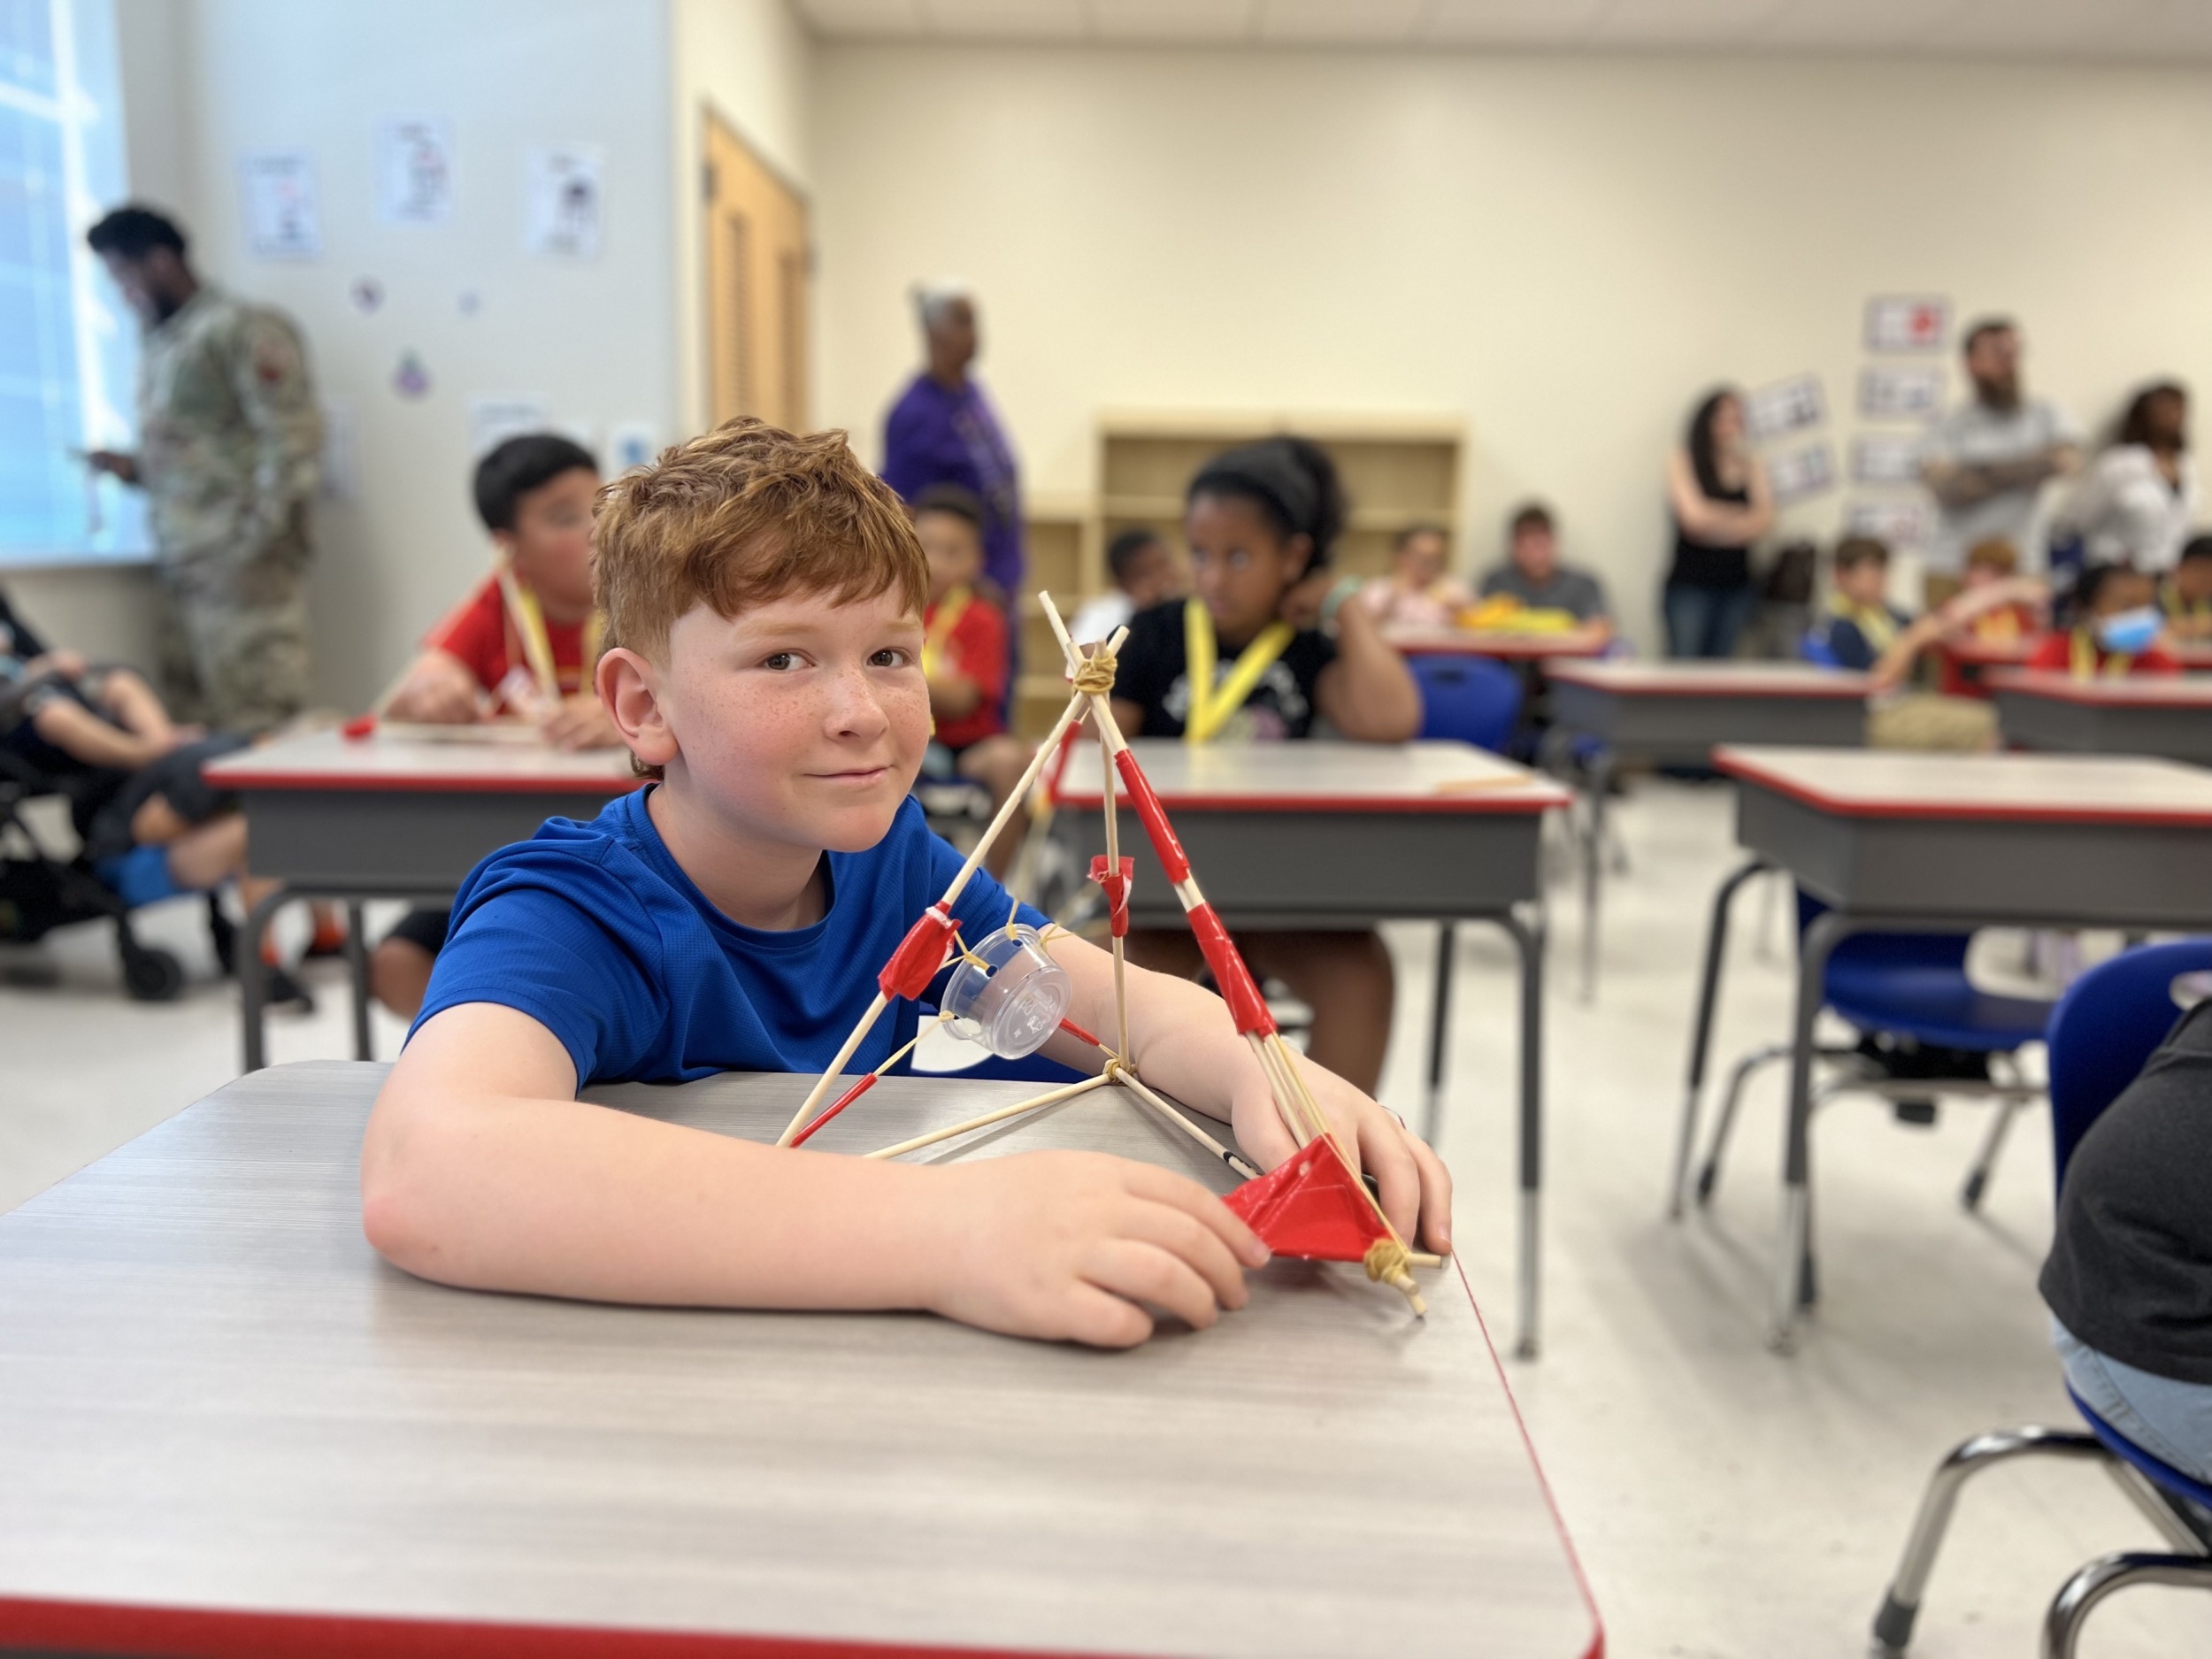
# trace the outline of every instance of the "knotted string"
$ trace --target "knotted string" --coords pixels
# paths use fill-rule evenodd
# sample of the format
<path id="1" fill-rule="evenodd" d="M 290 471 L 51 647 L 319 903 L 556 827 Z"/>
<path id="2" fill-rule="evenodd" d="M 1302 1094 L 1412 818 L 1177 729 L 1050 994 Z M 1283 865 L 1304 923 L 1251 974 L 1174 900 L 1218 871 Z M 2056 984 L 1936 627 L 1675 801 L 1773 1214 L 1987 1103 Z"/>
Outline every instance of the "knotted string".
<path id="1" fill-rule="evenodd" d="M 1087 696 L 1110 695 L 1113 689 L 1117 672 L 1117 658 L 1113 652 L 1102 643 L 1092 647 L 1071 675 L 1071 683 L 1076 691 Z"/>

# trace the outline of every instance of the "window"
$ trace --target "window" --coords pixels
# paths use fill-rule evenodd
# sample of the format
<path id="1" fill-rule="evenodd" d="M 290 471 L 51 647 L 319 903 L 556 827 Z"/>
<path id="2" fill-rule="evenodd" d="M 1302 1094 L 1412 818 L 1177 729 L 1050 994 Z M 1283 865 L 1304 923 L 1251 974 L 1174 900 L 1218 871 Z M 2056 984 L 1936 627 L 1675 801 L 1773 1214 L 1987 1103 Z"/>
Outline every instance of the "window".
<path id="1" fill-rule="evenodd" d="M 146 548 L 142 505 L 111 480 L 94 483 L 79 457 L 88 449 L 130 446 L 137 328 L 81 239 L 87 227 L 124 196 L 124 144 L 111 0 L 0 0 L 0 565 L 132 556 Z"/>

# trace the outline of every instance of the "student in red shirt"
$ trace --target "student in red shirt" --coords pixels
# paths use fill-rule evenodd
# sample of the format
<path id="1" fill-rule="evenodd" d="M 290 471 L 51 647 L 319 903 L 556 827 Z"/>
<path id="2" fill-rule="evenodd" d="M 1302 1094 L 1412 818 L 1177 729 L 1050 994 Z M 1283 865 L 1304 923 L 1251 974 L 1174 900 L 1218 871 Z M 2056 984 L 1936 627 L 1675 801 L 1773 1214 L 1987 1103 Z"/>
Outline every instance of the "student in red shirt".
<path id="1" fill-rule="evenodd" d="M 2076 580 L 2072 597 L 2073 627 L 2047 635 L 2026 664 L 2032 669 L 2067 672 L 2079 680 L 2144 674 L 2179 673 L 2180 663 L 2164 648 L 2156 582 L 2152 574 L 2122 565 L 2109 564 L 2085 567 Z"/>
<path id="2" fill-rule="evenodd" d="M 924 489 L 914 502 L 915 527 L 928 563 L 929 580 L 922 658 L 934 729 L 923 764 L 924 777 L 971 779 L 989 789 L 995 810 L 1018 784 L 1032 753 L 1031 746 L 1006 733 L 1002 713 L 1010 657 L 1005 614 L 974 588 L 982 572 L 984 508 L 973 493 L 956 484 L 938 484 Z M 1018 815 L 991 849 L 987 867 L 1001 876 L 1011 863 L 1025 831 L 1025 819 Z"/>
<path id="3" fill-rule="evenodd" d="M 600 476 L 590 452 L 557 434 L 531 434 L 506 440 L 482 457 L 473 477 L 474 504 L 495 547 L 498 565 L 425 635 L 421 650 L 380 710 L 390 720 L 444 725 L 523 720 L 536 721 L 549 741 L 565 749 L 618 746 L 620 739 L 590 686 L 598 629 L 592 589 L 592 519 Z M 447 912 L 422 909 L 404 916 L 372 955 L 371 984 L 380 1002 L 405 1018 L 416 1014 L 447 930 Z"/>

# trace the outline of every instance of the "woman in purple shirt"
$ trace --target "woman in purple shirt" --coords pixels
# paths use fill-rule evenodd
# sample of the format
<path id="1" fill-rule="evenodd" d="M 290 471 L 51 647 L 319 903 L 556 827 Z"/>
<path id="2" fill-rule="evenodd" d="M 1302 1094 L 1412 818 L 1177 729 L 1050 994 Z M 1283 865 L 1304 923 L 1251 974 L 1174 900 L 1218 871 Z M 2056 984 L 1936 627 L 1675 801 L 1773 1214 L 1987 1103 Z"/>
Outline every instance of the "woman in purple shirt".
<path id="1" fill-rule="evenodd" d="M 954 482 L 974 493 L 986 505 L 984 577 L 1000 589 L 1009 605 L 1021 592 L 1025 559 L 1017 467 L 1010 448 L 980 386 L 967 373 L 978 352 L 979 336 L 973 300 L 964 286 L 942 283 L 917 287 L 915 299 L 927 349 L 927 366 L 907 388 L 887 418 L 882 478 L 910 503 L 931 484 Z"/>

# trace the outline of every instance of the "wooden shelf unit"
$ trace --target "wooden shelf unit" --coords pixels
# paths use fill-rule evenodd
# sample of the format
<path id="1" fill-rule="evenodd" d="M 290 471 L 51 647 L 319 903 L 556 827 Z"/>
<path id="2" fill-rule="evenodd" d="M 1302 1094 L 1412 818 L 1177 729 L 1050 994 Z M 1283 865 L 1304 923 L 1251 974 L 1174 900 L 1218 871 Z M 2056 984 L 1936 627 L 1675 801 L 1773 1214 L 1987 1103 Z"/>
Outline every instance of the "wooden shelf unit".
<path id="1" fill-rule="evenodd" d="M 1294 433 L 1321 443 L 1336 460 L 1352 507 L 1335 552 L 1334 565 L 1350 575 L 1371 575 L 1386 571 L 1394 535 L 1413 524 L 1435 524 L 1445 529 L 1456 548 L 1461 473 L 1466 442 L 1464 423 L 1448 418 L 1315 414 L 1282 411 L 1119 411 L 1103 412 L 1099 420 L 1098 493 L 1094 496 L 1040 497 L 1027 503 L 1029 575 L 1018 605 L 1021 652 L 1016 709 L 1016 730 L 1025 736 L 1041 736 L 1065 703 L 1066 690 L 1058 652 L 1034 595 L 1049 590 L 1065 615 L 1108 587 L 1103 550 L 1121 532 L 1139 526 L 1156 530 L 1180 553 L 1185 488 L 1201 466 L 1221 450 L 1279 434 Z"/>

